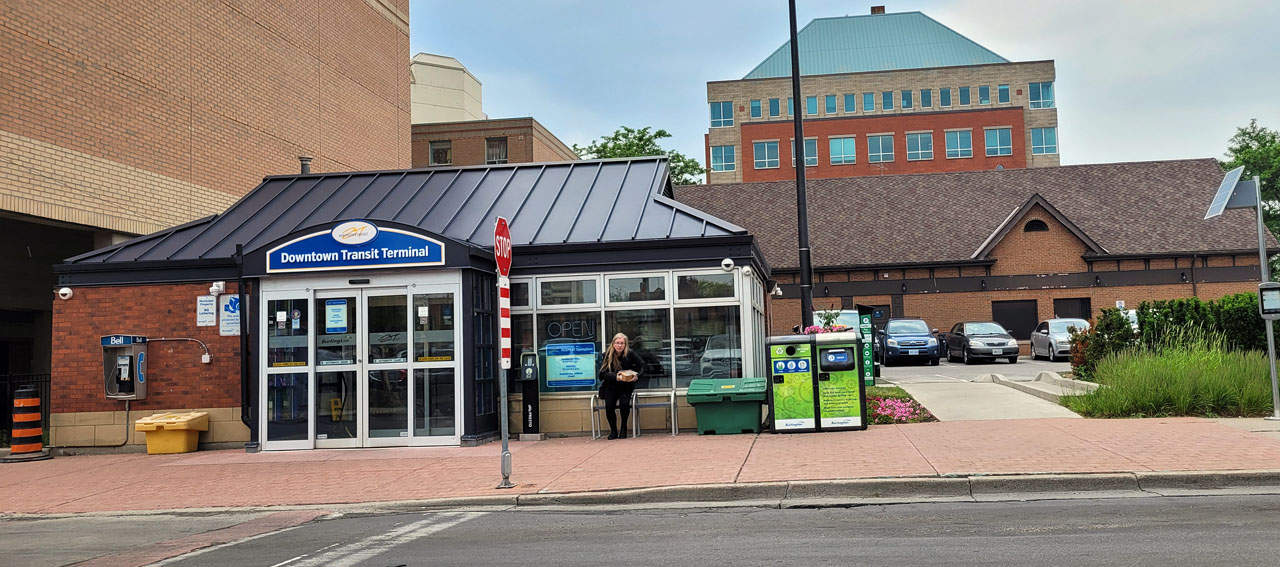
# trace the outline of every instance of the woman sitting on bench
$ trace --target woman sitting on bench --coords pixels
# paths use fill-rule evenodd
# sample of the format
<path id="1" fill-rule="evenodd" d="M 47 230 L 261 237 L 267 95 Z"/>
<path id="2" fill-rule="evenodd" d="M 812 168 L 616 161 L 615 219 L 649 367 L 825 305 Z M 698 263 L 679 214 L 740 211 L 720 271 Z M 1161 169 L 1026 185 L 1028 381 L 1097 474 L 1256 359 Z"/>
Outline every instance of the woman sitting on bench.
<path id="1" fill-rule="evenodd" d="M 606 350 L 599 373 L 600 385 L 599 395 L 605 400 L 605 413 L 610 429 L 609 439 L 625 438 L 627 434 L 627 426 L 631 408 L 631 397 L 645 363 L 638 354 L 630 349 L 628 337 L 622 333 L 618 333 L 613 337 L 610 347 Z M 619 375 L 624 371 L 635 372 L 637 378 L 627 381 L 619 381 Z M 614 413 L 615 407 L 619 413 L 621 429 Z"/>

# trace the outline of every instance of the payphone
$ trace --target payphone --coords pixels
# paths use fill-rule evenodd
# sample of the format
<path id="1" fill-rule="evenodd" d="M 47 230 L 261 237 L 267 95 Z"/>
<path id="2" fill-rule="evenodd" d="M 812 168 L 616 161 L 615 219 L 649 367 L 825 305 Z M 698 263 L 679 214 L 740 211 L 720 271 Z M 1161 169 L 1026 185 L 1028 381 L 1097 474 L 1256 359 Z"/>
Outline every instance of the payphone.
<path id="1" fill-rule="evenodd" d="M 523 352 L 520 357 L 521 365 L 518 379 L 521 383 L 522 407 L 521 421 L 523 434 L 538 434 L 540 429 L 539 418 L 539 398 L 538 357 L 536 352 Z"/>
<path id="2" fill-rule="evenodd" d="M 147 382 L 147 337 L 136 335 L 108 335 L 102 337 L 104 380 L 106 398 L 124 400 L 141 400 L 146 398 Z"/>

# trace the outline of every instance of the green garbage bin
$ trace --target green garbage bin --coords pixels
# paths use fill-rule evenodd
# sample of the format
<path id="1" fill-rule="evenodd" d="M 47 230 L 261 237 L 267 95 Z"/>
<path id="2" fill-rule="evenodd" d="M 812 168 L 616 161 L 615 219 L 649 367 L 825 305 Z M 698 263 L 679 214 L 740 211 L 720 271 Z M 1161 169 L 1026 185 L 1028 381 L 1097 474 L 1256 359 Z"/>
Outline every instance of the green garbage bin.
<path id="1" fill-rule="evenodd" d="M 761 431 L 762 407 L 767 395 L 767 378 L 742 378 L 740 379 L 698 379 L 692 380 L 687 392 L 687 402 L 695 408 L 699 434 L 722 434 L 757 433 Z"/>

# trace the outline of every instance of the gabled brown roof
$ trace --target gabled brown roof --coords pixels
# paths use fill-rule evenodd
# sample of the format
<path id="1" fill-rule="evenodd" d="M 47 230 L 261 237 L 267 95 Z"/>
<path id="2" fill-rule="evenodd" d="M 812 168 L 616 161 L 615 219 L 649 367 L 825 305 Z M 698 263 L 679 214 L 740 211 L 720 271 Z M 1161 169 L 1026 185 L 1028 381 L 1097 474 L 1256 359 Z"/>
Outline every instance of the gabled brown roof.
<path id="1" fill-rule="evenodd" d="M 1038 206 L 1044 210 L 1057 221 L 1066 228 L 1084 244 L 1092 255 L 1107 255 L 1107 250 L 1090 237 L 1037 192 L 1009 215 L 972 255 L 972 259 L 987 259 L 992 251 L 1012 228 L 1019 225 L 1021 220 L 1029 213 Z"/>
<path id="2" fill-rule="evenodd" d="M 1037 196 L 1108 255 L 1130 255 L 1257 250 L 1256 220 L 1252 209 L 1229 210 L 1221 216 L 1207 221 L 1202 218 L 1224 174 L 1214 159 L 1102 164 L 975 172 L 873 176 L 807 181 L 811 248 L 814 266 L 859 266 L 970 261 L 1013 214 Z M 676 187 L 676 199 L 743 227 L 755 236 L 769 262 L 778 269 L 798 267 L 797 231 L 794 181 Z"/>

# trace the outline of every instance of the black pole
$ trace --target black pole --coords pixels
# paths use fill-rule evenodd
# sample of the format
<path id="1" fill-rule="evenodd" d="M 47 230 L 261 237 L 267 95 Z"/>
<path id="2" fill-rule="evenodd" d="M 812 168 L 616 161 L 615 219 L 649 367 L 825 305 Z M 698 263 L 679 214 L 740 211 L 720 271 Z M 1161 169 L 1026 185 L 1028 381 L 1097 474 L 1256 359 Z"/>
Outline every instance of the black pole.
<path id="1" fill-rule="evenodd" d="M 794 141 L 792 150 L 795 163 L 797 203 L 800 271 L 801 281 L 801 307 L 802 329 L 813 325 L 813 292 L 806 196 L 804 142 L 801 107 L 804 102 L 801 96 L 795 0 L 789 0 L 791 75 L 793 98 Z"/>
<path id="2" fill-rule="evenodd" d="M 241 387 L 241 420 L 250 429 L 250 439 L 245 445 L 246 452 L 258 452 L 257 404 L 253 403 L 255 389 L 251 387 L 251 379 L 249 359 L 250 355 L 249 349 L 250 339 L 248 331 L 248 303 L 247 280 L 244 274 L 243 245 L 237 243 L 235 255 L 238 273 L 237 288 L 240 321 L 239 328 Z"/>

